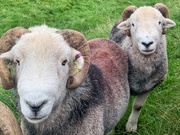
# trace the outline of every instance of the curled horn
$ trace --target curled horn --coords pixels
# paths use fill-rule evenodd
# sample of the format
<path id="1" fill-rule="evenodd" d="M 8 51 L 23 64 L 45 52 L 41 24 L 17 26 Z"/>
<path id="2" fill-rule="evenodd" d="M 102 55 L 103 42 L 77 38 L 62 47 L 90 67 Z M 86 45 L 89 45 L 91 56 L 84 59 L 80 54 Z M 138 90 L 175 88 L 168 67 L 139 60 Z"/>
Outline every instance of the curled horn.
<path id="1" fill-rule="evenodd" d="M 76 75 L 72 76 L 69 77 L 67 83 L 67 87 L 71 89 L 77 88 L 82 82 L 84 80 L 85 76 L 87 73 L 89 69 L 90 61 L 90 49 L 85 38 L 81 33 L 74 30 L 59 30 L 61 31 L 57 31 L 57 33 L 61 34 L 69 45 L 73 48 L 74 48 L 79 51 L 80 51 L 84 59 L 84 65 L 80 72 L 79 71 Z"/>
<path id="2" fill-rule="evenodd" d="M 5 89 L 9 89 L 13 88 L 14 84 L 12 77 L 9 70 L 2 59 L 0 59 L 0 82 L 1 86 Z"/>
<path id="3" fill-rule="evenodd" d="M 155 8 L 160 11 L 163 16 L 163 17 L 168 18 L 170 18 L 170 16 L 167 6 L 162 3 L 158 3 L 154 5 L 154 9 Z M 163 28 L 162 34 L 165 34 L 166 32 L 166 28 Z"/>
<path id="4" fill-rule="evenodd" d="M 0 56 L 3 52 L 4 53 L 8 51 L 11 50 L 11 49 L 15 44 L 18 39 L 25 33 L 30 32 L 30 31 L 22 27 L 18 27 L 11 29 L 4 33 L 0 39 Z M 2 59 L 0 59 L 0 82 L 3 88 L 6 89 L 10 89 L 14 87 L 14 85 L 12 77 L 9 70 Z"/>
<path id="5" fill-rule="evenodd" d="M 19 124 L 18 123 L 18 122 L 13 113 L 6 105 L 1 102 L 0 103 L 0 135 L 22 135 L 22 131 Z"/>
<path id="6" fill-rule="evenodd" d="M 133 12 L 134 14 L 134 11 L 138 8 L 135 6 L 127 6 L 129 7 L 125 8 L 122 14 L 122 21 L 126 21 L 131 15 Z M 126 35 L 129 36 L 130 36 L 130 31 L 129 30 L 125 30 Z"/>
<path id="7" fill-rule="evenodd" d="M 129 6 L 126 8 L 125 9 L 122 14 L 122 20 L 125 21 L 126 21 L 137 8 L 136 6 Z"/>
<path id="8" fill-rule="evenodd" d="M 165 18 L 170 18 L 169 12 L 167 6 L 161 3 L 158 3 L 154 5 L 154 8 L 158 9 L 162 14 Z"/>

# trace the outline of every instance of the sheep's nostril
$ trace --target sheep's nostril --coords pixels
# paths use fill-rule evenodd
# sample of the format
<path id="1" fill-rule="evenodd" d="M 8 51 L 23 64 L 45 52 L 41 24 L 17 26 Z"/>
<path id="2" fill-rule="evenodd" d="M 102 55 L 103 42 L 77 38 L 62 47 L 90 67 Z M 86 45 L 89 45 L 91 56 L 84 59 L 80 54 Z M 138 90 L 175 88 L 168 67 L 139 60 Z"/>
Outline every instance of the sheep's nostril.
<path id="1" fill-rule="evenodd" d="M 145 42 L 141 42 L 147 49 L 152 43 L 153 45 L 153 41 L 147 43 Z"/>
<path id="2" fill-rule="evenodd" d="M 29 106 L 32 111 L 33 111 L 36 117 L 37 114 L 41 109 L 47 102 L 48 101 L 42 101 L 38 103 L 34 103 L 26 101 L 26 102 Z"/>
<path id="3" fill-rule="evenodd" d="M 35 113 L 36 116 L 37 114 L 37 113 L 40 109 L 41 107 L 40 106 L 34 107 L 36 106 L 31 106 L 31 110 Z"/>

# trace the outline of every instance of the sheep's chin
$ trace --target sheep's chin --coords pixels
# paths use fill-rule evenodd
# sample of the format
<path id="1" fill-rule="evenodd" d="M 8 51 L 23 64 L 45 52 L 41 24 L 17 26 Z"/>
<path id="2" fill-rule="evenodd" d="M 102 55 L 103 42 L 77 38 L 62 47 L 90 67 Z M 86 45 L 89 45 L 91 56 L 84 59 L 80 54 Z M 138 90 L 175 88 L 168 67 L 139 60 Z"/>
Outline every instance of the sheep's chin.
<path id="1" fill-rule="evenodd" d="M 48 118 L 48 116 L 46 116 L 42 118 L 32 118 L 24 117 L 26 118 L 28 122 L 35 124 L 37 124 L 42 122 Z"/>

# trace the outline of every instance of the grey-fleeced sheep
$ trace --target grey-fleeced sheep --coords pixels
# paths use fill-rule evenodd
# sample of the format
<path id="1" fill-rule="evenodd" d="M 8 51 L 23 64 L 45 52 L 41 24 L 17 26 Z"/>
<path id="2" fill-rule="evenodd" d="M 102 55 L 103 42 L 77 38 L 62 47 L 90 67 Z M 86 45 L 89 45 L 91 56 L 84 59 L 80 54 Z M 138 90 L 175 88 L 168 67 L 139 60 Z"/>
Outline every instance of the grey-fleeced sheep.
<path id="1" fill-rule="evenodd" d="M 140 113 L 141 108 L 144 104 L 146 99 L 152 90 L 164 80 L 167 73 L 167 64 L 166 39 L 165 35 L 166 29 L 175 26 L 175 24 L 172 20 L 168 19 L 169 15 L 168 8 L 164 4 L 158 3 L 153 7 L 147 6 L 138 8 L 134 6 L 130 6 L 125 9 L 122 14 L 122 18 L 115 24 L 111 31 L 110 38 L 112 40 L 119 44 L 124 49 L 128 56 L 129 62 L 129 73 L 128 78 L 130 87 L 130 91 L 131 95 L 135 95 L 136 97 L 132 107 L 132 111 L 126 124 L 126 130 L 130 132 L 135 132 L 137 129 L 138 118 Z"/>
<path id="2" fill-rule="evenodd" d="M 1 47 L 0 51 L 1 71 L 0 73 L 2 86 L 7 89 L 13 87 L 15 88 L 15 94 L 21 116 L 21 127 L 24 135 L 103 135 L 115 127 L 125 112 L 128 104 L 130 94 L 128 80 L 128 60 L 126 55 L 122 49 L 112 41 L 104 39 L 96 39 L 86 42 L 86 40 L 82 34 L 76 31 L 70 30 L 60 30 L 41 25 L 43 26 L 34 27 L 27 29 L 20 27 L 12 29 L 5 33 L 0 40 Z M 15 68 L 15 76 L 13 81 L 6 67 L 1 59 L 13 61 Z"/>

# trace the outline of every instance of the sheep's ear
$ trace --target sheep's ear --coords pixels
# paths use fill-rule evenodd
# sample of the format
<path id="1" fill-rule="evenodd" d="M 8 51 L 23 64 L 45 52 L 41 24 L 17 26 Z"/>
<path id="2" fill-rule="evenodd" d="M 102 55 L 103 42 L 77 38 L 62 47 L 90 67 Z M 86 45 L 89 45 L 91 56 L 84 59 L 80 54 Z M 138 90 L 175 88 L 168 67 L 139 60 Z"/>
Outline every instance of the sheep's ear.
<path id="1" fill-rule="evenodd" d="M 117 27 L 118 29 L 123 30 L 129 30 L 129 20 L 128 20 L 121 22 Z"/>
<path id="2" fill-rule="evenodd" d="M 8 60 L 13 61 L 14 59 L 11 51 L 9 51 L 0 55 L 0 58 L 4 60 Z"/>
<path id="3" fill-rule="evenodd" d="M 175 22 L 167 18 L 164 18 L 163 21 L 163 27 L 162 34 L 165 34 L 167 29 L 168 28 L 173 27 L 177 24 Z"/>
<path id="4" fill-rule="evenodd" d="M 177 24 L 175 22 L 167 18 L 164 18 L 164 23 L 163 28 L 168 28 L 173 27 Z"/>
<path id="5" fill-rule="evenodd" d="M 125 31 L 126 35 L 129 36 L 130 36 L 130 26 L 129 19 L 127 19 L 127 20 L 120 23 L 117 27 L 119 29 Z"/>
<path id="6" fill-rule="evenodd" d="M 72 58 L 73 64 L 72 71 L 73 69 L 72 73 L 76 73 L 80 72 L 84 65 L 84 59 L 81 53 L 75 49 L 73 47 L 72 50 Z"/>
<path id="7" fill-rule="evenodd" d="M 67 85 L 66 83 L 67 88 L 72 89 L 74 89 L 81 85 L 85 77 L 88 72 L 90 63 L 90 49 L 86 39 L 83 34 L 79 32 L 74 30 L 70 30 L 66 29 L 67 30 L 60 30 L 56 32 L 62 35 L 65 40 L 69 45 L 70 47 L 74 48 L 80 52 L 83 56 L 84 65 L 82 69 L 81 66 L 83 64 L 78 64 L 77 65 L 77 66 L 81 71 L 75 74 L 76 75 L 68 73 L 70 75 L 67 81 Z M 69 63 L 70 69 L 73 64 L 72 63 L 72 58 L 70 64 Z M 75 53 L 74 58 L 78 57 Z M 80 59 L 76 62 L 79 63 Z M 69 70 L 70 72 L 72 71 L 70 70 Z"/>

